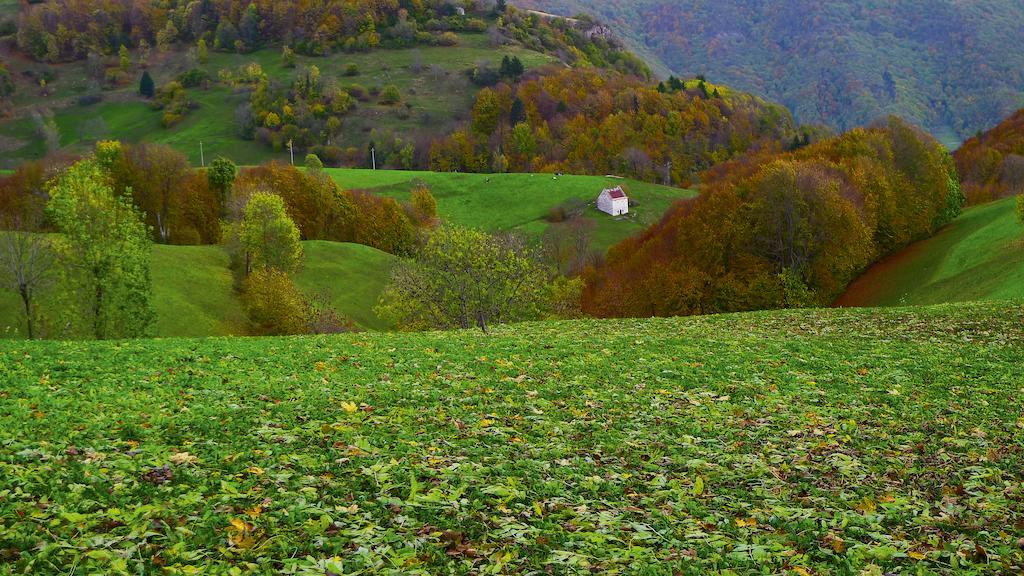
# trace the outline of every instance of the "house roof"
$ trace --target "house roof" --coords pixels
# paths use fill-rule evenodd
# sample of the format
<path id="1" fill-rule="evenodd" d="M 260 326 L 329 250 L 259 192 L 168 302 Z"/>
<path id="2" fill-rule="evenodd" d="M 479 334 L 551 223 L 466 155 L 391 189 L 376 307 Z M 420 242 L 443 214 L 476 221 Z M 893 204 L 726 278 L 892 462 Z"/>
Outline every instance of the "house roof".
<path id="1" fill-rule="evenodd" d="M 603 191 L 609 193 L 610 198 L 614 199 L 627 198 L 626 194 L 621 187 L 616 187 L 614 188 L 607 189 Z"/>

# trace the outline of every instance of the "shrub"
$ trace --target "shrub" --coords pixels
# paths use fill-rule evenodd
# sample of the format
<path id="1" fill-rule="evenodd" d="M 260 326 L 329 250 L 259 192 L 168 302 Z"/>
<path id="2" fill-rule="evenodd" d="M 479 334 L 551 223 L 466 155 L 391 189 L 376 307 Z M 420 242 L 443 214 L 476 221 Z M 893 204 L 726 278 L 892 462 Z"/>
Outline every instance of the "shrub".
<path id="1" fill-rule="evenodd" d="M 319 157 L 325 166 L 336 167 L 340 166 L 344 160 L 345 154 L 344 150 L 337 146 L 331 145 L 318 145 L 312 147 L 309 151 Z"/>
<path id="2" fill-rule="evenodd" d="M 84 107 L 93 105 L 98 103 L 102 101 L 103 97 L 102 93 L 90 93 L 79 97 L 77 101 L 78 105 Z"/>
<path id="3" fill-rule="evenodd" d="M 346 67 L 344 71 L 344 75 L 350 77 L 358 76 L 360 74 L 360 70 L 358 65 L 354 63 L 349 63 Z"/>
<path id="4" fill-rule="evenodd" d="M 1024 225 L 1024 194 L 1017 195 L 1016 204 L 1016 211 L 1019 221 Z"/>
<path id="5" fill-rule="evenodd" d="M 458 36 L 454 32 L 445 32 L 439 35 L 437 41 L 438 45 L 447 47 L 454 46 L 458 45 Z"/>
<path id="6" fill-rule="evenodd" d="M 331 306 L 327 294 L 321 294 L 307 301 L 309 313 L 308 332 L 314 334 L 334 334 L 358 331 L 356 325 L 348 319 L 341 315 Z"/>
<path id="7" fill-rule="evenodd" d="M 485 87 L 492 86 L 498 83 L 501 78 L 499 71 L 485 64 L 480 64 L 468 70 L 467 74 L 472 82 L 478 86 Z"/>
<path id="8" fill-rule="evenodd" d="M 357 100 L 364 102 L 368 101 L 369 97 L 367 89 L 363 86 L 359 84 L 354 84 L 346 88 L 349 95 Z"/>
<path id="9" fill-rule="evenodd" d="M 207 84 L 211 80 L 211 76 L 204 70 L 197 68 L 193 68 L 183 73 L 178 76 L 178 82 L 184 87 L 189 88 Z"/>
<path id="10" fill-rule="evenodd" d="M 379 98 L 379 103 L 386 105 L 394 105 L 401 102 L 402 96 L 398 87 L 394 85 L 388 85 L 383 89 Z"/>
<path id="11" fill-rule="evenodd" d="M 244 282 L 243 303 L 250 321 L 257 333 L 268 335 L 290 335 L 307 333 L 309 328 L 310 308 L 304 297 L 285 272 L 271 268 L 262 268 L 252 273 Z"/>

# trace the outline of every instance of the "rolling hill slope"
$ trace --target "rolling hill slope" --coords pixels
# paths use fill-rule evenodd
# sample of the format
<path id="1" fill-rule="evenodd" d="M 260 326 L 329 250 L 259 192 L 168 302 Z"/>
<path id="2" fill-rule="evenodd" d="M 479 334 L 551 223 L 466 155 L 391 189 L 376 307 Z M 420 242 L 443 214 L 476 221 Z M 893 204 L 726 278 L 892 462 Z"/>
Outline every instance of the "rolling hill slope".
<path id="1" fill-rule="evenodd" d="M 84 573 L 229 573 L 242 564 L 248 574 L 422 574 L 475 573 L 632 574 L 1014 574 L 1024 565 L 1019 516 L 1022 462 L 1024 307 L 1003 304 L 888 310 L 785 311 L 700 318 L 537 323 L 503 327 L 492 333 L 361 334 L 317 337 L 100 342 L 0 342 L 0 447 L 0 520 L 3 563 L 16 573 L 65 574 L 72 564 Z"/>
<path id="2" fill-rule="evenodd" d="M 363 190 L 408 201 L 410 191 L 418 181 L 429 186 L 438 203 L 439 216 L 445 221 L 489 231 L 519 230 L 537 239 L 549 225 L 545 218 L 550 210 L 566 202 L 577 200 L 593 204 L 603 188 L 624 185 L 635 204 L 629 218 L 615 218 L 600 212 L 592 205 L 586 207 L 581 215 L 594 222 L 593 245 L 601 253 L 624 238 L 640 232 L 658 220 L 675 200 L 695 196 L 694 191 L 623 179 L 594 176 L 535 174 L 483 174 L 343 169 L 328 169 L 328 173 L 342 188 Z"/>
<path id="3" fill-rule="evenodd" d="M 101 91 L 102 101 L 90 104 L 79 103 L 80 97 L 97 92 L 82 63 L 42 64 L 20 58 L 11 60 L 11 70 L 18 79 L 27 70 L 46 70 L 53 78 L 44 97 L 31 84 L 19 84 L 12 101 L 15 107 L 12 118 L 0 121 L 0 166 L 11 167 L 18 161 L 40 157 L 46 153 L 46 140 L 38 135 L 39 123 L 32 115 L 37 109 L 53 120 L 62 148 L 79 153 L 98 139 L 118 139 L 131 142 L 151 142 L 167 144 L 186 154 L 194 165 L 200 165 L 200 141 L 207 161 L 221 154 L 240 164 L 256 164 L 272 158 L 287 160 L 287 150 L 276 150 L 239 135 L 235 113 L 249 95 L 213 80 L 208 88 L 188 88 L 187 93 L 199 105 L 178 125 L 165 129 L 161 124 L 161 112 L 151 109 L 150 102 L 138 96 L 137 76 L 121 88 Z M 465 74 L 466 69 L 481 62 L 497 67 L 503 56 L 518 56 L 528 70 L 556 60 L 551 56 L 518 46 L 489 47 L 486 35 L 463 33 L 456 47 L 419 47 L 317 57 L 296 56 L 297 69 L 311 64 L 320 68 L 323 80 L 347 89 L 357 85 L 368 91 L 392 84 L 400 88 L 404 99 L 402 106 L 381 105 L 373 99 L 360 103 L 345 118 L 341 145 L 363 150 L 377 132 L 382 139 L 385 134 L 400 134 L 408 141 L 448 132 L 468 117 L 477 89 Z M 250 63 L 257 63 L 274 81 L 288 83 L 297 71 L 283 67 L 279 45 L 245 54 L 211 52 L 208 63 L 198 66 L 216 79 L 219 70 L 235 70 Z M 150 68 L 158 87 L 194 65 L 182 51 L 159 56 L 159 64 Z M 355 65 L 360 72 L 357 76 L 345 76 L 347 66 Z"/>
<path id="4" fill-rule="evenodd" d="M 848 291 L 835 303 L 839 306 L 875 306 L 918 305 L 979 300 L 1024 299 L 1024 229 L 1014 213 L 1014 197 L 969 209 L 934 236 L 912 245 L 875 265 L 851 285 Z"/>
<path id="5" fill-rule="evenodd" d="M 152 257 L 153 294 L 157 317 L 154 332 L 157 337 L 195 337 L 241 335 L 247 334 L 247 320 L 237 295 L 234 291 L 226 253 L 218 246 L 178 246 L 154 245 Z M 296 285 L 309 297 L 325 295 L 337 312 L 353 321 L 362 329 L 379 330 L 388 328 L 372 311 L 389 271 L 393 256 L 367 246 L 319 241 L 303 242 L 305 259 L 302 268 L 294 278 Z M 12 292 L 0 291 L 0 337 L 14 337 L 20 334 L 20 302 Z"/>

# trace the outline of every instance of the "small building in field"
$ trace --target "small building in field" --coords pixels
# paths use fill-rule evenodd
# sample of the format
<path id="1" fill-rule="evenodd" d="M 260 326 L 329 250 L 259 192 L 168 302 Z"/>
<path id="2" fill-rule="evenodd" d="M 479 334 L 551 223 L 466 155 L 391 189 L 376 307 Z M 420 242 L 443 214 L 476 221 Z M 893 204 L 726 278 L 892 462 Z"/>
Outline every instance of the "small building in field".
<path id="1" fill-rule="evenodd" d="M 629 210 L 629 198 L 621 187 L 614 187 L 602 191 L 597 200 L 597 208 L 601 211 L 611 215 L 616 216 L 628 214 Z"/>

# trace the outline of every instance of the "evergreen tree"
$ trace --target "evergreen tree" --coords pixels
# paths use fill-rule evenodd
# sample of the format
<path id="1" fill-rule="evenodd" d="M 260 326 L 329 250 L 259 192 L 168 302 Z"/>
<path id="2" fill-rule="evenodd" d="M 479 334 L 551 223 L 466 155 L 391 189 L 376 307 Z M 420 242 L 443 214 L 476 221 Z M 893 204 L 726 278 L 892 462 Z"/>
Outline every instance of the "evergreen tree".
<path id="1" fill-rule="evenodd" d="M 139 90 L 139 94 L 147 98 L 152 98 L 155 94 L 155 84 L 148 71 L 144 71 L 140 81 Z"/>
<path id="2" fill-rule="evenodd" d="M 517 96 L 513 101 L 510 112 L 510 125 L 514 126 L 526 120 L 525 108 L 521 99 Z"/>

